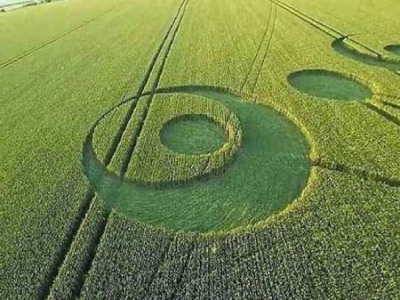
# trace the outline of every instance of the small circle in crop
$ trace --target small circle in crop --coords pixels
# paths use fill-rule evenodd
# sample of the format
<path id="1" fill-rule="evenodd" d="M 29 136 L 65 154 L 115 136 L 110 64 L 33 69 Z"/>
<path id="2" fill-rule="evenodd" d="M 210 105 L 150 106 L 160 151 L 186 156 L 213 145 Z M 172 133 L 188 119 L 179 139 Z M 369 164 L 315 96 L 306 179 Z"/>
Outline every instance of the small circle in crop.
<path id="1" fill-rule="evenodd" d="M 348 77 L 339 73 L 322 69 L 313 69 L 309 70 L 303 70 L 292 73 L 288 76 L 288 80 L 291 85 L 300 92 L 321 98 L 348 101 L 364 101 L 372 96 L 371 90 L 356 80 Z"/>
<path id="2" fill-rule="evenodd" d="M 160 135 L 162 144 L 169 148 L 172 151 L 184 154 L 202 154 L 214 152 L 224 144 L 226 140 L 226 135 L 223 128 L 206 115 L 200 115 L 190 114 L 174 118 L 165 124 L 161 131 Z"/>

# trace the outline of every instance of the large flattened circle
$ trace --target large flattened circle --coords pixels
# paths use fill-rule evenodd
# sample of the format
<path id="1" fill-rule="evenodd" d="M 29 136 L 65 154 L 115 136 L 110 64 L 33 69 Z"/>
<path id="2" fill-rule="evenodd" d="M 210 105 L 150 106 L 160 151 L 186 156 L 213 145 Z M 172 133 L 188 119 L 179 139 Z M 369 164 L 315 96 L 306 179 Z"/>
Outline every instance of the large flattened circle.
<path id="1" fill-rule="evenodd" d="M 292 73 L 288 76 L 288 80 L 291 86 L 303 93 L 322 98 L 329 99 L 347 101 L 364 101 L 372 96 L 371 90 L 356 80 L 343 75 L 339 73 L 322 69 L 310 69 L 308 70 L 303 70 Z"/>
<path id="2" fill-rule="evenodd" d="M 207 87 L 188 88 L 176 87 L 162 93 L 169 94 L 182 94 L 193 96 L 193 99 L 204 98 L 211 99 L 224 105 L 239 119 L 242 132 L 242 143 L 233 160 L 222 174 L 192 181 L 180 186 L 168 186 L 160 188 L 138 185 L 133 182 L 123 180 L 109 171 L 95 155 L 91 143 L 86 143 L 84 151 L 84 171 L 94 189 L 107 206 L 130 217 L 154 226 L 167 228 L 176 231 L 205 233 L 210 232 L 227 232 L 236 228 L 255 224 L 283 210 L 299 197 L 307 183 L 311 166 L 309 158 L 309 146 L 302 132 L 283 115 L 268 107 L 243 100 L 232 94 Z"/>

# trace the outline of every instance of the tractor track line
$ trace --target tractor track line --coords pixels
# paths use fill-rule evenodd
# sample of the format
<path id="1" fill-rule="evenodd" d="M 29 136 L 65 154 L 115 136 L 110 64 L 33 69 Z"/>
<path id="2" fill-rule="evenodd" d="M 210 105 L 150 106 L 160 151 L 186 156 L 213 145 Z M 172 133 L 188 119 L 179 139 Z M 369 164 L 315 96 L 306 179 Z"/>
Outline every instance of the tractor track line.
<path id="1" fill-rule="evenodd" d="M 139 124 L 138 130 L 134 131 L 132 136 L 130 145 L 126 152 L 124 160 L 122 164 L 120 176 L 124 178 L 136 146 L 138 138 L 140 137 L 146 119 L 147 119 L 150 106 L 155 95 L 166 64 L 170 53 L 173 46 L 183 20 L 189 1 L 190 0 L 185 0 L 183 3 L 182 13 L 180 15 L 177 25 L 174 30 L 171 37 L 166 49 L 154 81 L 150 90 L 150 95 L 148 99 L 146 99 L 146 106 Z M 145 294 L 148 294 L 149 290 L 157 275 L 159 271 L 160 267 L 166 256 L 171 246 L 172 241 L 172 237 L 170 237 L 167 244 L 164 249 L 159 259 L 157 266 L 150 276 L 149 280 L 146 285 Z M 138 99 L 142 96 L 137 95 Z M 147 84 L 148 80 L 147 80 L 144 86 Z M 142 89 L 141 93 L 144 91 Z"/>
<path id="2" fill-rule="evenodd" d="M 52 286 L 57 276 L 61 266 L 63 264 L 67 254 L 69 253 L 71 246 L 80 227 L 82 223 L 85 218 L 86 214 L 90 207 L 91 202 L 95 195 L 93 191 L 90 188 L 86 193 L 83 201 L 80 206 L 78 210 L 78 214 L 72 224 L 70 230 L 73 234 L 67 234 L 65 241 L 63 242 L 60 250 L 61 254 L 57 255 L 56 260 L 52 266 L 46 283 L 42 286 L 39 294 L 38 299 L 46 299 L 49 295 Z"/>
<path id="3" fill-rule="evenodd" d="M 245 77 L 245 79 L 242 85 L 241 86 L 240 91 L 243 91 L 244 88 L 253 69 L 255 65 L 257 59 L 261 51 L 262 46 L 264 43 L 270 24 L 273 11 L 273 4 L 274 3 L 270 2 L 271 3 L 269 16 L 268 21 L 261 40 L 258 47 L 256 54 L 253 59 L 251 66 Z"/>
<path id="4" fill-rule="evenodd" d="M 144 79 L 138 89 L 134 98 L 138 99 L 130 106 L 133 107 L 132 111 L 127 113 L 126 117 L 123 122 L 127 121 L 124 125 L 125 127 L 115 148 L 115 150 L 108 163 L 111 162 L 112 158 L 113 157 L 118 146 L 132 116 L 136 107 L 137 101 L 139 101 L 141 97 L 149 93 L 144 93 L 145 86 L 146 86 L 149 79 L 156 63 L 163 48 L 165 44 L 168 39 L 181 11 L 185 11 L 187 4 L 189 0 L 183 0 L 172 22 L 156 53 L 153 57 L 146 73 Z M 90 270 L 97 251 L 94 251 L 88 262 L 87 268 L 85 273 L 81 275 L 83 280 L 82 281 L 82 285 L 80 288 L 80 292 L 84 284 L 87 277 L 86 275 Z M 104 229 L 99 238 L 98 241 L 100 243 L 107 226 L 108 222 L 105 222 Z M 131 117 L 127 120 L 126 119 L 129 113 Z M 154 92 L 149 95 L 151 96 L 154 95 Z M 178 28 L 179 28 L 180 23 L 179 21 Z M 96 247 L 97 248 L 99 244 L 97 244 Z"/>
<path id="5" fill-rule="evenodd" d="M 278 0 L 270 0 L 276 3 L 282 8 L 286 10 L 319 30 L 323 32 L 336 39 L 339 38 L 338 37 L 330 33 L 329 30 L 340 36 L 340 38 L 347 39 L 360 46 L 372 53 L 381 58 L 382 54 L 364 44 L 355 40 L 349 37 L 357 35 L 355 34 L 345 34 L 338 30 L 304 13 L 294 7 L 282 2 Z M 325 31 L 322 27 L 325 27 Z M 320 27 L 315 24 L 318 24 Z"/>
<path id="6" fill-rule="evenodd" d="M 371 103 L 366 102 L 362 104 L 364 105 L 364 106 L 380 115 L 390 122 L 391 122 L 397 125 L 398 126 L 400 126 L 400 119 L 399 119 L 383 110 Z"/>
<path id="7" fill-rule="evenodd" d="M 94 198 L 95 194 L 90 188 L 81 207 L 77 218 L 72 227 L 71 232 L 72 232 L 67 238 L 67 240 L 62 247 L 61 252 L 52 269 L 50 272 L 49 280 L 44 286 L 38 298 L 41 299 L 47 299 L 55 279 L 58 275 L 62 265 L 66 258 L 70 250 L 78 232 L 82 225 L 91 203 Z M 174 18 L 157 50 L 153 57 L 143 80 L 137 91 L 136 95 L 140 95 L 133 103 L 128 111 L 129 115 L 129 119 L 127 119 L 128 115 L 127 114 L 123 122 L 124 127 L 122 132 L 120 133 L 122 126 L 114 139 L 104 160 L 104 164 L 107 166 L 111 161 L 119 144 L 128 123 L 138 100 L 143 93 L 145 87 L 158 58 L 171 31 L 186 0 L 183 0 Z M 90 258 L 88 264 L 88 270 L 90 270 L 93 259 L 94 259 L 95 254 Z M 108 222 L 105 222 L 104 228 L 106 228 Z M 82 278 L 85 278 L 86 274 L 82 274 Z M 99 242 L 102 237 L 102 233 L 99 238 Z M 129 98 L 134 100 L 135 96 Z M 84 281 L 82 285 L 84 285 Z"/>
<path id="8" fill-rule="evenodd" d="M 313 161 L 311 164 L 312 167 L 317 167 L 322 168 L 327 170 L 339 172 L 344 174 L 353 175 L 365 180 L 370 180 L 387 185 L 391 187 L 400 187 L 400 180 L 396 179 L 387 178 L 387 177 L 372 173 L 365 170 L 350 167 L 344 164 L 336 162 L 330 163 L 326 163 L 319 161 Z"/>
<path id="9" fill-rule="evenodd" d="M 389 106 L 395 109 L 399 109 L 400 111 L 400 105 L 395 104 L 390 102 L 384 101 L 383 102 L 384 105 Z"/>
<path id="10" fill-rule="evenodd" d="M 347 36 L 335 28 L 332 27 L 324 23 L 305 13 L 304 13 L 296 8 L 279 0 L 271 0 L 281 5 L 281 7 L 283 6 L 287 7 L 284 9 L 289 10 L 291 10 L 293 14 L 294 13 L 302 16 L 305 18 L 306 18 L 322 27 L 325 27 L 325 29 L 329 30 L 340 36 L 345 37 L 343 36 Z"/>
<path id="11" fill-rule="evenodd" d="M 78 279 L 78 284 L 75 288 L 75 295 L 78 296 L 81 294 L 86 278 L 86 276 L 90 269 L 92 265 L 93 260 L 97 251 L 97 249 L 100 244 L 102 238 L 103 238 L 111 213 L 108 209 L 105 213 L 105 219 L 100 225 L 98 229 L 97 233 L 88 250 L 88 255 L 89 257 L 84 266 L 83 273 L 81 273 Z M 87 212 L 90 213 L 90 211 Z"/>
<path id="12" fill-rule="evenodd" d="M 113 140 L 112 144 L 108 151 L 104 160 L 104 164 L 107 166 L 111 161 L 115 153 L 123 135 L 133 114 L 136 107 L 137 102 L 141 97 L 153 70 L 155 66 L 159 56 L 174 26 L 184 4 L 187 0 L 183 0 L 179 8 L 177 13 L 174 18 L 163 39 L 160 44 L 156 52 L 153 56 L 150 62 L 149 66 L 141 83 L 136 93 L 132 98 L 136 98 L 137 101 L 132 102 L 126 115 L 125 116 L 123 121 L 116 135 Z"/>
<path id="13" fill-rule="evenodd" d="M 146 283 L 143 293 L 143 294 L 147 295 L 151 286 L 155 279 L 157 274 L 160 269 L 160 267 L 163 262 L 164 261 L 171 246 L 173 237 L 171 236 L 169 236 L 167 243 L 164 247 L 162 252 L 158 260 L 158 262 Z"/>
<path id="14" fill-rule="evenodd" d="M 274 15 L 273 20 L 271 33 L 267 44 L 267 47 L 264 54 L 262 61 L 257 72 L 257 75 L 253 85 L 251 89 L 251 93 L 254 93 L 254 90 L 260 77 L 262 69 L 264 65 L 268 55 L 270 46 L 272 42 L 273 35 L 275 30 L 277 15 L 277 7 L 275 3 Z"/>
<path id="15" fill-rule="evenodd" d="M 181 290 L 183 283 L 184 275 L 186 271 L 189 264 L 190 259 L 192 256 L 195 246 L 195 241 L 192 241 L 190 247 L 190 248 L 186 256 L 184 265 L 180 271 L 176 284 L 174 285 L 174 289 L 168 299 L 176 299 L 176 296 L 177 292 Z"/>
<path id="16" fill-rule="evenodd" d="M 382 93 L 376 93 L 377 96 L 379 96 L 392 99 L 399 100 L 400 100 L 400 96 L 388 94 Z"/>
<path id="17" fill-rule="evenodd" d="M 52 38 L 41 44 L 35 46 L 16 56 L 5 61 L 0 64 L 0 70 L 4 69 L 9 66 L 38 51 L 39 51 L 47 46 L 52 44 L 69 35 L 73 33 L 87 25 L 95 21 L 100 19 L 113 11 L 124 4 L 125 2 L 117 4 L 110 9 L 104 12 L 85 21 L 84 22 L 73 27 L 61 34 Z"/>
<path id="18" fill-rule="evenodd" d="M 160 66 L 158 70 L 157 74 L 150 91 L 150 96 L 148 100 L 140 122 L 138 130 L 134 132 L 134 136 L 131 137 L 131 142 L 129 147 L 126 152 L 122 165 L 120 174 L 123 179 L 128 169 L 137 141 L 141 135 L 142 129 L 148 115 L 149 109 L 153 100 L 167 61 L 175 40 L 178 33 L 184 17 L 189 0 L 184 2 L 183 8 L 176 27 L 172 34 L 171 38 L 168 44 Z"/>
<path id="19" fill-rule="evenodd" d="M 285 6 L 282 3 L 274 1 L 275 0 L 269 0 L 276 4 L 281 8 L 285 10 L 291 14 L 297 17 L 311 26 L 329 36 L 335 39 L 339 38 L 338 37 L 327 30 L 318 26 L 314 23 L 305 17 L 296 13 Z"/>
<path id="20" fill-rule="evenodd" d="M 395 103 L 387 101 L 388 100 L 381 99 L 376 100 L 381 104 L 385 106 L 388 106 L 395 109 L 399 109 L 400 111 L 400 104 Z M 400 100 L 400 97 L 394 96 L 383 94 L 375 94 L 378 96 L 384 98 L 388 98 L 394 100 Z"/>
<path id="21" fill-rule="evenodd" d="M 378 101 L 387 106 L 389 106 L 396 109 L 400 109 L 400 104 L 393 103 L 383 99 L 379 99 Z M 389 95 L 383 94 L 377 94 L 377 96 L 385 98 L 388 98 L 394 100 L 400 100 L 400 97 L 396 96 Z"/>

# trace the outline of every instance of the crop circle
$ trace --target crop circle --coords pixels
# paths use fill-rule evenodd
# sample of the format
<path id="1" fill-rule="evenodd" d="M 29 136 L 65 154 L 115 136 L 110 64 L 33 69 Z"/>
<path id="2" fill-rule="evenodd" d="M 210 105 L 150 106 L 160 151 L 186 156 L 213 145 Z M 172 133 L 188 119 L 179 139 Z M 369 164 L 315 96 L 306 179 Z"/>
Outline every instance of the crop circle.
<path id="1" fill-rule="evenodd" d="M 223 128 L 212 119 L 206 115 L 198 114 L 187 114 L 174 118 L 165 124 L 160 133 L 161 142 L 172 151 L 184 154 L 204 154 L 214 152 L 222 146 L 226 140 L 226 135 Z"/>
<path id="2" fill-rule="evenodd" d="M 347 101 L 364 101 L 372 96 L 371 90 L 356 80 L 345 76 L 339 73 L 321 69 L 312 69 L 310 70 L 303 70 L 292 73 L 288 76 L 288 80 L 291 85 L 298 90 L 303 93 L 322 98 Z"/>
<path id="3" fill-rule="evenodd" d="M 228 232 L 236 228 L 253 225 L 283 210 L 300 196 L 308 181 L 311 165 L 309 157 L 309 146 L 301 131 L 283 115 L 266 106 L 244 100 L 230 93 L 208 87 L 199 87 L 187 89 L 183 87 L 173 87 L 156 96 L 157 101 L 153 103 L 148 118 L 143 127 L 143 137 L 153 142 L 147 144 L 138 142 L 136 153 L 139 157 L 151 156 L 148 165 L 156 177 L 165 170 L 176 170 L 169 173 L 178 176 L 175 172 L 195 172 L 199 174 L 214 166 L 224 166 L 223 172 L 213 173 L 205 173 L 213 176 L 201 176 L 177 184 L 167 184 L 162 186 L 144 185 L 119 177 L 108 169 L 97 156 L 92 141 L 96 126 L 88 136 L 83 153 L 83 164 L 85 173 L 91 185 L 106 206 L 141 222 L 179 232 Z M 174 153 L 161 143 L 160 134 L 167 118 L 158 114 L 165 114 L 164 109 L 168 109 L 175 103 L 186 112 L 179 115 L 201 115 L 199 108 L 209 108 L 203 113 L 214 120 L 219 119 L 218 126 L 223 123 L 227 140 L 222 147 L 211 153 L 194 155 L 180 154 L 169 156 L 168 151 Z M 159 154 L 163 147 L 167 158 L 160 162 L 155 154 Z M 198 158 L 207 164 L 191 164 Z M 189 108 L 181 103 L 192 103 L 193 107 Z M 160 146 L 156 145 L 155 136 L 158 136 Z M 147 172 L 146 168 L 135 169 Z"/>

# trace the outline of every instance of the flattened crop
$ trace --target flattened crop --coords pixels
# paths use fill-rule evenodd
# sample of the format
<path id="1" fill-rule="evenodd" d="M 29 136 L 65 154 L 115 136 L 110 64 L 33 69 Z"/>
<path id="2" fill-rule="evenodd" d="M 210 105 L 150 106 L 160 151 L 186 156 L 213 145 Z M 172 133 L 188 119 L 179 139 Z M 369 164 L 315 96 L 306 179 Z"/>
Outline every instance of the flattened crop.
<path id="1" fill-rule="evenodd" d="M 293 73 L 289 75 L 288 80 L 293 87 L 302 92 L 318 97 L 337 100 L 358 101 L 364 101 L 372 96 L 372 92 L 360 83 L 353 79 L 348 78 L 338 73 L 320 69 L 315 69 L 311 70 L 304 70 Z"/>
<path id="2" fill-rule="evenodd" d="M 235 138 L 232 142 L 239 147 L 236 154 L 232 157 L 230 148 L 222 148 L 221 155 L 211 153 L 204 161 L 205 154 L 171 156 L 169 160 L 163 159 L 158 144 L 142 142 L 140 137 L 134 154 L 140 157 L 142 152 L 151 157 L 147 168 L 133 168 L 139 172 L 129 177 L 129 170 L 124 180 L 108 170 L 97 157 L 90 138 L 84 148 L 84 168 L 89 181 L 108 206 L 136 219 L 157 226 L 165 227 L 178 231 L 193 231 L 197 232 L 224 231 L 258 222 L 282 210 L 300 195 L 307 182 L 310 168 L 308 144 L 299 129 L 284 116 L 265 106 L 245 101 L 231 94 L 214 89 L 197 87 L 193 89 L 178 87 L 169 89 L 153 100 L 168 104 L 167 98 L 180 93 L 188 94 L 193 103 L 206 99 L 212 103 L 226 107 L 239 119 L 240 124 L 229 126 L 236 130 L 241 129 L 243 136 L 241 143 L 234 142 L 242 135 L 231 134 Z M 147 122 L 154 125 L 160 117 L 150 109 L 149 115 L 143 128 L 144 137 L 150 137 L 152 129 L 159 139 L 158 126 L 148 126 L 150 131 L 146 127 Z M 157 185 L 156 179 L 152 185 L 142 183 L 139 178 L 151 178 L 156 171 L 161 172 L 170 178 L 170 184 Z M 205 113 L 218 113 L 217 109 L 209 104 Z M 216 166 L 220 172 L 206 172 Z M 161 155 L 160 160 L 148 153 Z M 194 170 L 189 166 L 195 166 L 199 166 Z M 180 178 L 179 182 L 175 181 L 176 176 Z M 153 178 L 160 178 L 157 173 Z M 175 166 L 182 166 L 178 170 Z"/>

